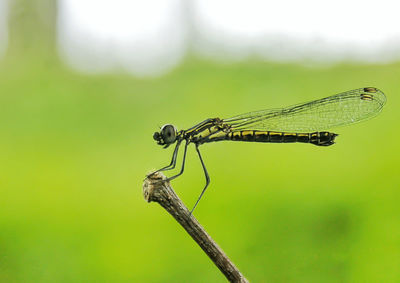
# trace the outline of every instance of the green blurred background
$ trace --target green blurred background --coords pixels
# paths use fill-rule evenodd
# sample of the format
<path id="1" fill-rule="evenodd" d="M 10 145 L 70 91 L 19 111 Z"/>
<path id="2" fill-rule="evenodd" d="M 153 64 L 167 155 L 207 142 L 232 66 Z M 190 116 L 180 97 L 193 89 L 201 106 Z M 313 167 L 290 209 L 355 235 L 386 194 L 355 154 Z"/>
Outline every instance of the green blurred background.
<path id="1" fill-rule="evenodd" d="M 212 182 L 195 213 L 196 217 L 251 282 L 400 282 L 400 230 L 399 155 L 398 150 L 400 113 L 399 88 L 400 64 L 374 65 L 339 64 L 329 68 L 309 68 L 302 66 L 252 61 L 226 64 L 211 62 L 189 56 L 182 65 L 166 75 L 150 79 L 138 79 L 124 73 L 109 75 L 83 75 L 70 70 L 59 60 L 54 41 L 54 28 L 42 22 L 29 1 L 18 1 L 10 15 L 10 40 L 7 53 L 0 61 L 0 167 L 0 282 L 225 282 L 225 278 L 181 227 L 157 204 L 145 202 L 142 195 L 142 183 L 146 173 L 165 165 L 171 160 L 172 148 L 164 150 L 153 141 L 152 135 L 162 124 L 171 123 L 184 130 L 209 117 L 227 117 L 249 111 L 298 103 L 365 86 L 376 86 L 386 93 L 388 101 L 382 113 L 373 120 L 334 130 L 340 134 L 336 145 L 327 148 L 304 144 L 265 144 L 225 142 L 205 145 L 201 148 Z M 171 184 L 188 206 L 192 207 L 204 184 L 204 176 L 194 148 L 190 146 L 185 174 Z"/>

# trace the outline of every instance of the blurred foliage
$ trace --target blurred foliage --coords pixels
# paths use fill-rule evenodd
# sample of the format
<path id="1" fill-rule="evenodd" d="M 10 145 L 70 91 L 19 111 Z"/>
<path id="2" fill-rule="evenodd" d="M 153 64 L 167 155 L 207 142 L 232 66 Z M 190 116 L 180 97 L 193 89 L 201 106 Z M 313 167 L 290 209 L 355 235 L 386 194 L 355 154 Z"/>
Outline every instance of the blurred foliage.
<path id="1" fill-rule="evenodd" d="M 377 86 L 387 94 L 388 101 L 381 115 L 369 121 L 337 129 L 337 144 L 327 148 L 304 144 L 264 144 L 225 142 L 204 145 L 200 148 L 211 176 L 211 185 L 194 214 L 251 282 L 400 282 L 399 156 L 398 152 L 400 107 L 399 90 L 400 64 L 380 65 L 355 65 L 343 64 L 330 67 L 306 67 L 250 61 L 232 64 L 201 61 L 191 58 L 171 73 L 158 78 L 136 79 L 124 73 L 105 75 L 85 75 L 76 73 L 64 66 L 54 54 L 35 56 L 31 53 L 10 53 L 0 61 L 0 193 L 0 282 L 225 282 L 225 278 L 177 223 L 157 205 L 144 203 L 141 187 L 145 174 L 168 163 L 173 149 L 162 150 L 152 139 L 153 132 L 167 122 L 185 130 L 208 117 L 226 117 L 249 111 L 272 107 L 279 107 L 320 98 L 339 92 L 365 86 Z M 185 174 L 171 184 L 189 207 L 193 205 L 204 184 L 204 175 L 194 150 L 190 147 Z"/>

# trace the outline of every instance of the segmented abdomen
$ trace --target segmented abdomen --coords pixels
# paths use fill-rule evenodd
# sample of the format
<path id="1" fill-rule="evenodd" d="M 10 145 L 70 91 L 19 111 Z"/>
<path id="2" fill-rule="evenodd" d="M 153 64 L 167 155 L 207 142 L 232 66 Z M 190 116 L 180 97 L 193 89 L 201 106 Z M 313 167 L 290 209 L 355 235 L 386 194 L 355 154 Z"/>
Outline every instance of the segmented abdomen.
<path id="1" fill-rule="evenodd" d="M 271 131 L 244 130 L 243 130 L 241 131 L 237 131 L 231 132 L 226 135 L 226 139 L 234 141 L 260 142 L 283 143 L 291 143 L 296 142 L 309 143 L 320 146 L 328 146 L 334 144 L 334 140 L 337 134 L 329 132 L 298 133 L 277 132 Z"/>

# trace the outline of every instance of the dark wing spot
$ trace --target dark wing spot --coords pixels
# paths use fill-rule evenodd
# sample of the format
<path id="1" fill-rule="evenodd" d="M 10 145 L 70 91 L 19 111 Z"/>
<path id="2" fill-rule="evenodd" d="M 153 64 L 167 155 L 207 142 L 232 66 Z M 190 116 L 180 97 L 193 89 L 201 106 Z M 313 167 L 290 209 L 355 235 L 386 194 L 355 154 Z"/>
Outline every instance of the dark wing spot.
<path id="1" fill-rule="evenodd" d="M 373 87 L 366 87 L 365 89 L 364 87 L 364 92 L 372 93 L 376 93 L 377 91 L 377 89 Z"/>
<path id="2" fill-rule="evenodd" d="M 360 97 L 362 100 L 367 100 L 372 101 L 374 99 L 373 96 L 374 95 L 366 94 L 361 94 Z"/>

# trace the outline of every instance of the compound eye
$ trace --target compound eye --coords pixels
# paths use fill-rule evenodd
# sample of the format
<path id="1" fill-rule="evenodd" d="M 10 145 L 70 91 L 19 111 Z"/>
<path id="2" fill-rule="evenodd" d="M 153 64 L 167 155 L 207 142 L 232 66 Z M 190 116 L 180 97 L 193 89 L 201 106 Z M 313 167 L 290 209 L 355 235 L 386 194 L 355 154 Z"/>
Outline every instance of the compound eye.
<path id="1" fill-rule="evenodd" d="M 170 144 L 175 142 L 176 138 L 176 130 L 174 126 L 172 125 L 166 125 L 162 128 L 161 132 L 163 139 L 166 144 Z"/>

